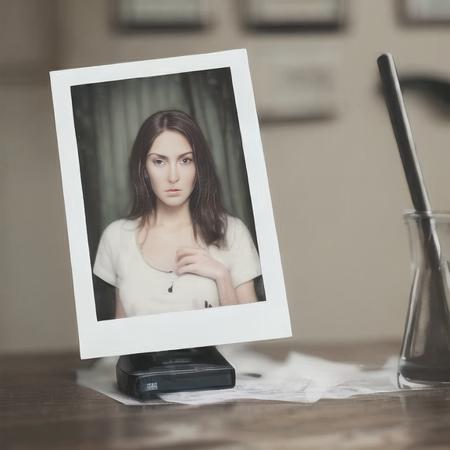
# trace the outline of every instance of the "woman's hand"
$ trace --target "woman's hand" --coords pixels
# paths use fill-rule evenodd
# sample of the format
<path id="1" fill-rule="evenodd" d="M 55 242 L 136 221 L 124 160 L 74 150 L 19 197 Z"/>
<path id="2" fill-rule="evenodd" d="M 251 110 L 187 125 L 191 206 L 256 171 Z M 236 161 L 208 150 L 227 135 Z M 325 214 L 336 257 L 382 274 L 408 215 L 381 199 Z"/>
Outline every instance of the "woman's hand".
<path id="1" fill-rule="evenodd" d="M 198 248 L 182 247 L 177 250 L 176 255 L 176 273 L 179 275 L 189 273 L 209 278 L 215 281 L 218 281 L 226 277 L 229 273 L 226 267 L 221 263 L 210 256 L 205 250 Z"/>
<path id="2" fill-rule="evenodd" d="M 231 276 L 229 270 L 221 263 L 213 258 L 203 249 L 183 247 L 177 250 L 176 257 L 176 273 L 179 275 L 189 273 L 209 278 L 216 282 L 219 298 L 220 305 L 233 305 L 241 303 L 248 303 L 257 301 L 253 280 L 244 283 L 235 289 L 233 286 Z"/>
<path id="3" fill-rule="evenodd" d="M 233 305 L 238 303 L 236 292 L 233 286 L 230 273 L 224 265 L 210 256 L 205 250 L 198 248 L 192 248 L 184 247 L 179 249 L 176 254 L 176 273 L 179 275 L 189 273 L 209 278 L 215 281 L 217 287 L 219 298 L 220 305 Z"/>

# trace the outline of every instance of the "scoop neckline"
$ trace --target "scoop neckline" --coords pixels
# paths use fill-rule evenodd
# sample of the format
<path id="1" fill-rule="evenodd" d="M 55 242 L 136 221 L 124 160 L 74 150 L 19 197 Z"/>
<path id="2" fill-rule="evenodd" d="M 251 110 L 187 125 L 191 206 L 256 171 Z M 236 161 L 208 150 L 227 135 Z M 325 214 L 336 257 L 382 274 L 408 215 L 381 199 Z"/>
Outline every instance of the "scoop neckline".
<path id="1" fill-rule="evenodd" d="M 167 274 L 174 274 L 176 270 L 165 270 L 156 266 L 145 258 L 137 240 L 137 235 L 140 227 L 136 227 L 132 234 L 133 236 L 133 241 L 135 248 L 139 255 L 143 263 L 148 267 L 156 271 Z"/>
<path id="2" fill-rule="evenodd" d="M 144 256 L 142 251 L 138 243 L 137 236 L 139 228 L 139 227 L 136 220 L 135 222 L 134 220 L 136 227 L 133 231 L 132 236 L 133 234 L 133 241 L 135 248 L 139 255 L 143 263 L 148 267 L 156 271 L 167 274 L 175 274 L 175 270 L 166 270 L 159 268 L 152 263 L 148 261 L 147 260 Z M 209 248 L 210 247 L 207 246 L 203 247 L 198 247 L 205 250 L 209 253 Z"/>

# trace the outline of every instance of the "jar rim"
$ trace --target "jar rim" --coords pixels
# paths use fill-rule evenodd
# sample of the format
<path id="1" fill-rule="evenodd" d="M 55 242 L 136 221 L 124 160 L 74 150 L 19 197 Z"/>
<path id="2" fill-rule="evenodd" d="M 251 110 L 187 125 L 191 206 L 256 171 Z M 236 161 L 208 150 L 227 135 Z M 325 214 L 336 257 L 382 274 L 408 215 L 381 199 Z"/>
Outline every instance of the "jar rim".
<path id="1" fill-rule="evenodd" d="M 415 210 L 405 210 L 403 213 L 403 217 L 405 220 L 410 219 L 430 219 L 450 221 L 450 211 L 439 210 L 423 211 L 420 212 Z"/>

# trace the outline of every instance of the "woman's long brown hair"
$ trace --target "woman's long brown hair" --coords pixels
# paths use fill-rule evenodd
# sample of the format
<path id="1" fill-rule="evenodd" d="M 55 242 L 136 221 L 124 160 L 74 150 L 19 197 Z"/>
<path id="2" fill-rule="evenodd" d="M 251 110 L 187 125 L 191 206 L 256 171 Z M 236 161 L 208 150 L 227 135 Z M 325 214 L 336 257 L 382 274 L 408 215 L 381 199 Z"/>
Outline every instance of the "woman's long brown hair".
<path id="1" fill-rule="evenodd" d="M 155 113 L 146 119 L 139 130 L 132 148 L 129 165 L 133 197 L 132 206 L 128 218 L 132 220 L 139 219 L 141 227 L 156 209 L 156 197 L 152 188 L 146 166 L 147 157 L 155 139 L 164 131 L 169 130 L 181 133 L 189 142 L 193 151 L 193 157 L 196 169 L 196 179 L 193 191 L 189 200 L 189 205 L 194 234 L 196 238 L 200 237 L 206 245 L 215 245 L 219 247 L 223 245 L 227 225 L 225 208 L 223 204 L 219 181 L 215 168 L 213 159 L 207 142 L 199 126 L 188 114 L 177 110 L 169 110 Z"/>

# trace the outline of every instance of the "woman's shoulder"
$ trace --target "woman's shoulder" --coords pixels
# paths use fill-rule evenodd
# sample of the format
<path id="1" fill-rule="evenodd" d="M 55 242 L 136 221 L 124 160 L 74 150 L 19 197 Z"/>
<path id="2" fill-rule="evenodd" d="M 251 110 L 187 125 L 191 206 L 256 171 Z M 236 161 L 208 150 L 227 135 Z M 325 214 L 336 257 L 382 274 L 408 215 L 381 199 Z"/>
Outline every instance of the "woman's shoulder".
<path id="1" fill-rule="evenodd" d="M 240 236 L 248 234 L 249 232 L 247 227 L 241 219 L 235 216 L 228 215 L 226 216 L 227 222 L 226 238 L 228 245 L 232 245 Z"/>
<path id="2" fill-rule="evenodd" d="M 107 226 L 103 232 L 103 237 L 110 239 L 116 239 L 126 235 L 133 235 L 138 227 L 137 221 L 135 220 L 123 219 L 119 219 L 114 221 Z"/>
<path id="3" fill-rule="evenodd" d="M 245 226 L 242 220 L 239 218 L 238 217 L 227 214 L 226 216 L 227 228 L 227 232 L 228 230 L 228 229 L 233 230 L 240 227 Z"/>

